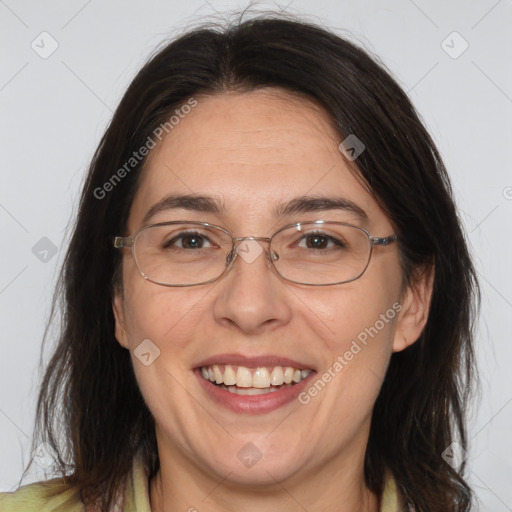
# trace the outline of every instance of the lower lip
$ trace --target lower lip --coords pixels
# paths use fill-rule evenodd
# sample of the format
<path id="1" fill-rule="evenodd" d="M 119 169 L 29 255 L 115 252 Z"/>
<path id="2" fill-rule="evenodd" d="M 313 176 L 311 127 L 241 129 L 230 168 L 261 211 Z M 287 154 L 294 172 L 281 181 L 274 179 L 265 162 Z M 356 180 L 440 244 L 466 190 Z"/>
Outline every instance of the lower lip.
<path id="1" fill-rule="evenodd" d="M 309 380 L 316 374 L 313 372 L 300 382 L 290 387 L 283 388 L 276 391 L 258 395 L 240 395 L 227 391 L 203 378 L 200 369 L 196 368 L 194 372 L 204 390 L 214 401 L 227 408 L 237 413 L 254 414 L 260 414 L 273 411 L 295 400 L 308 384 Z"/>

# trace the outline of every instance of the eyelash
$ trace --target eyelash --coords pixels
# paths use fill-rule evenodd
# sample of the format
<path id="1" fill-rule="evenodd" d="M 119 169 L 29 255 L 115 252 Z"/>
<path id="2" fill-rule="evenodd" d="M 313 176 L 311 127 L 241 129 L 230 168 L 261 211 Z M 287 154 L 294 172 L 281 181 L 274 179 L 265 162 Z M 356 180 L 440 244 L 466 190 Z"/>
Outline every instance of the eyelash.
<path id="1" fill-rule="evenodd" d="M 188 232 L 182 232 L 162 244 L 162 248 L 166 249 L 173 245 L 176 241 L 180 239 L 182 240 L 187 237 L 195 237 L 199 238 L 203 240 L 207 240 L 211 244 L 213 244 L 212 240 L 208 237 L 201 233 L 196 231 L 192 231 Z M 314 237 L 316 236 L 324 238 L 329 242 L 329 241 L 333 242 L 337 246 L 342 247 L 346 247 L 346 244 L 342 241 L 335 238 L 325 233 L 316 231 L 317 232 L 304 233 L 299 239 L 296 243 L 299 244 L 303 241 L 307 239 L 307 237 Z M 177 247 L 180 249 L 186 249 L 183 247 Z"/>

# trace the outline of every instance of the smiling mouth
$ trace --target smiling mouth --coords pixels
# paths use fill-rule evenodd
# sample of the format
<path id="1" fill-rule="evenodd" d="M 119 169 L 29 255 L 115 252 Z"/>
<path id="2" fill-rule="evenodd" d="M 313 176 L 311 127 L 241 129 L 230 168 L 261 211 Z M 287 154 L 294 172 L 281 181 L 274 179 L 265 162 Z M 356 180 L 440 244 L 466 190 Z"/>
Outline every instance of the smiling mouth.
<path id="1" fill-rule="evenodd" d="M 311 369 L 301 369 L 290 367 L 279 366 L 250 368 L 242 366 L 215 364 L 212 365 L 200 367 L 200 372 L 203 378 L 220 388 L 232 393 L 240 395 L 259 395 L 273 392 L 290 387 L 292 387 L 306 378 L 314 371 Z"/>

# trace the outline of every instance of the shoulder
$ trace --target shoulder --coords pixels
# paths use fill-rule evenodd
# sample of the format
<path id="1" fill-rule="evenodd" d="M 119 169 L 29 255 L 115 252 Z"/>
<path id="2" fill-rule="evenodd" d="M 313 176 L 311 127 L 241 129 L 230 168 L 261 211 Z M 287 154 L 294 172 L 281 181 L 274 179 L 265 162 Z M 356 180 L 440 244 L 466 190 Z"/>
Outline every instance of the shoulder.
<path id="1" fill-rule="evenodd" d="M 14 492 L 0 493 L 0 512 L 84 512 L 85 508 L 78 488 L 67 483 L 61 478 L 37 482 L 20 487 Z M 119 491 L 114 507 L 114 512 L 150 512 L 148 485 L 148 479 L 143 462 L 140 457 L 135 457 L 130 474 Z"/>
<path id="2" fill-rule="evenodd" d="M 43 481 L 34 483 L 23 486 L 12 492 L 0 493 L 0 512 L 74 512 L 83 512 L 83 505 L 79 492 L 76 488 L 72 488 L 60 479 L 53 479 L 55 480 Z"/>
<path id="3" fill-rule="evenodd" d="M 384 488 L 383 493 L 381 499 L 381 507 L 380 512 L 401 512 L 406 510 L 403 506 L 398 490 L 395 478 L 389 469 L 386 469 L 384 477 Z"/>

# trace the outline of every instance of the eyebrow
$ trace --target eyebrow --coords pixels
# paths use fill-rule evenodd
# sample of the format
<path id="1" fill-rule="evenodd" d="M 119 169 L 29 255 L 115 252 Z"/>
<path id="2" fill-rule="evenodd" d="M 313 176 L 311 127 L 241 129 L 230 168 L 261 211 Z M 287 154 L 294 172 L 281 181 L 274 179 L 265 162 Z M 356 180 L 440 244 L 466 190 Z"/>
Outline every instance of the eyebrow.
<path id="1" fill-rule="evenodd" d="M 311 196 L 300 196 L 282 204 L 277 205 L 272 212 L 275 217 L 282 217 L 302 213 L 333 210 L 340 210 L 349 212 L 355 214 L 363 223 L 367 223 L 369 219 L 367 214 L 363 209 L 353 202 L 347 199 L 339 197 Z M 222 216 L 225 211 L 223 203 L 217 199 L 209 196 L 194 194 L 186 194 L 184 195 L 172 194 L 163 198 L 152 206 L 148 210 L 143 219 L 143 224 L 146 225 L 153 216 L 160 212 L 175 209 L 184 209 L 192 211 L 201 212 Z"/>
<path id="2" fill-rule="evenodd" d="M 156 203 L 148 210 L 143 219 L 143 224 L 145 224 L 155 215 L 163 211 L 174 209 L 185 209 L 187 210 L 222 215 L 224 211 L 224 207 L 217 199 L 208 196 L 192 194 L 180 195 L 173 194 L 165 197 Z"/>

